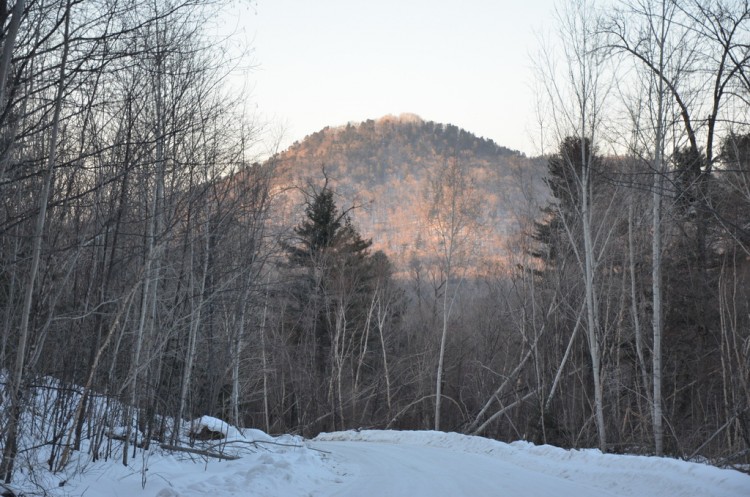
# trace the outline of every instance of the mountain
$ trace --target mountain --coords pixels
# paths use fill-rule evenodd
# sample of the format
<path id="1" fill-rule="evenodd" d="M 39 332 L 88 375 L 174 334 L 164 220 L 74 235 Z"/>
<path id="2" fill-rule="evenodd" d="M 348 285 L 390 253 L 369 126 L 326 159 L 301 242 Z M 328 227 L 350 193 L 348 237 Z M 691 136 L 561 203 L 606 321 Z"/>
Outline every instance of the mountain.
<path id="1" fill-rule="evenodd" d="M 509 239 L 518 229 L 518 219 L 532 210 L 533 199 L 543 195 L 544 187 L 541 180 L 546 167 L 542 160 L 528 158 L 521 153 L 499 145 L 491 140 L 477 136 L 454 125 L 426 121 L 411 113 L 337 127 L 327 127 L 307 137 L 274 157 L 280 180 L 279 190 L 286 192 L 281 216 L 293 225 L 295 217 L 300 215 L 303 198 L 299 190 L 314 185 L 321 187 L 325 174 L 338 196 L 337 203 L 342 208 L 353 206 L 352 217 L 363 236 L 373 238 L 373 249 L 384 251 L 393 259 L 405 264 L 414 257 L 430 257 L 430 234 L 426 227 L 430 182 L 443 166 L 453 161 L 460 166 L 474 186 L 474 193 L 481 202 L 482 226 L 479 243 L 482 259 L 502 259 Z"/>

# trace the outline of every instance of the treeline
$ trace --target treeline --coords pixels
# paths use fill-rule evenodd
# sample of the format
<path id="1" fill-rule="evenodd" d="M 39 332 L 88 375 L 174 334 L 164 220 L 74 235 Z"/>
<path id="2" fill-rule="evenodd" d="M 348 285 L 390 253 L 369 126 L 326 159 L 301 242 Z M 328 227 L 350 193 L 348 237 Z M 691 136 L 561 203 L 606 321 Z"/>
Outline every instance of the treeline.
<path id="1" fill-rule="evenodd" d="M 711 453 L 725 463 L 746 463 L 750 444 L 750 419 L 748 325 L 750 249 L 750 196 L 747 188 L 750 133 L 749 78 L 750 6 L 747 1 L 621 1 L 604 11 L 588 0 L 572 1 L 559 15 L 559 42 L 538 54 L 548 133 L 558 145 L 549 161 L 547 182 L 554 199 L 536 225 L 533 278 L 536 304 L 549 315 L 535 326 L 553 327 L 556 346 L 542 356 L 556 372 L 548 390 L 560 394 L 541 403 L 545 438 L 595 441 L 602 450 L 617 448 L 692 456 Z M 562 379 L 573 367 L 583 381 L 567 385 Z"/>
<path id="2" fill-rule="evenodd" d="M 70 450 L 80 448 L 82 437 L 107 444 L 104 435 L 125 426 L 123 461 L 128 459 L 127 443 L 142 443 L 131 434 L 138 428 L 146 439 L 174 436 L 163 424 L 163 416 L 184 417 L 196 412 L 238 411 L 240 375 L 249 367 L 242 356 L 258 299 L 265 294 L 263 271 L 269 245 L 265 228 L 271 166 L 248 165 L 246 143 L 255 138 L 251 120 L 235 111 L 238 102 L 222 92 L 222 82 L 234 63 L 205 29 L 223 5 L 202 1 L 78 1 L 40 2 L 19 0 L 0 5 L 3 50 L 0 62 L 0 199 L 0 300 L 2 387 L 2 477 L 9 481 L 20 460 L 35 464 L 37 453 L 29 452 L 30 434 L 44 438 L 50 469 L 63 468 Z M 48 411 L 57 424 L 41 429 L 30 422 L 36 386 L 58 384 L 59 396 Z M 103 411 L 101 402 L 89 402 L 93 394 L 117 400 Z M 92 445 L 95 458 L 101 447 Z"/>
<path id="3" fill-rule="evenodd" d="M 73 449 L 127 460 L 154 440 L 175 443 L 182 420 L 206 414 L 273 432 L 315 433 L 348 428 L 442 429 L 573 447 L 599 446 L 601 450 L 711 457 L 720 464 L 747 464 L 750 445 L 750 146 L 747 66 L 750 13 L 747 3 L 643 2 L 602 14 L 579 2 L 562 14 L 562 54 L 546 54 L 570 66 L 545 78 L 555 149 L 546 155 L 548 199 L 540 210 L 528 183 L 517 186 L 529 202 L 515 206 L 517 233 L 506 238 L 505 260 L 486 259 L 486 183 L 450 142 L 442 162 L 427 173 L 411 211 L 422 235 L 398 262 L 374 248 L 355 220 L 363 212 L 341 197 L 325 171 L 302 186 L 297 217 L 282 217 L 289 189 L 279 157 L 259 165 L 248 158 L 246 145 L 258 137 L 221 86 L 228 62 L 204 29 L 222 5 L 203 2 L 18 2 L 2 6 L 0 196 L 0 318 L 2 323 L 2 475 L 8 482 L 19 467 L 40 464 L 28 434 L 43 438 L 47 467 L 63 470 Z M 48 421 L 33 424 L 37 399 L 46 391 Z M 412 122 L 429 127 L 445 141 L 445 128 Z M 471 139 L 470 147 L 495 145 Z"/>

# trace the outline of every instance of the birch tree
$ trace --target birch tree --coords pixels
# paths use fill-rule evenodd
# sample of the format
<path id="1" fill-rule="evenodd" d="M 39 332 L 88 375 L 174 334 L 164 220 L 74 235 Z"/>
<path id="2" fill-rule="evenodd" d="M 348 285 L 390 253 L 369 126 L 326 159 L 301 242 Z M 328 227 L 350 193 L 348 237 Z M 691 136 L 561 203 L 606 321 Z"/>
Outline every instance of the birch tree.
<path id="1" fill-rule="evenodd" d="M 670 30 L 676 7 L 670 2 L 664 0 L 660 2 L 643 2 L 637 5 L 635 12 L 631 11 L 630 16 L 641 16 L 648 21 L 643 24 L 637 36 L 650 48 L 642 52 L 642 56 L 653 70 L 640 80 L 645 84 L 650 103 L 645 110 L 647 123 L 635 123 L 637 142 L 635 149 L 643 147 L 651 151 L 646 157 L 653 175 L 652 192 L 652 242 L 651 246 L 652 274 L 652 371 L 651 384 L 653 389 L 650 400 L 655 452 L 659 455 L 663 453 L 662 376 L 662 331 L 663 327 L 662 292 L 662 273 L 663 199 L 666 186 L 667 169 L 665 157 L 665 146 L 666 142 L 669 105 L 665 80 L 680 63 L 679 56 L 671 45 Z M 643 361 L 640 339 L 640 330 L 636 329 L 637 349 L 639 360 Z M 629 217 L 630 251 L 632 260 L 632 206 Z M 635 274 L 631 267 L 631 284 L 635 286 Z M 634 287 L 631 292 L 632 305 L 636 305 Z M 644 137 L 638 130 L 649 130 Z M 636 320 L 636 312 L 632 311 Z"/>
<path id="2" fill-rule="evenodd" d="M 586 332 L 593 380 L 595 421 L 597 428 L 599 447 L 603 452 L 607 450 L 607 444 L 604 408 L 604 385 L 602 381 L 602 333 L 598 315 L 597 274 L 599 258 L 604 249 L 595 245 L 606 243 L 607 233 L 594 232 L 594 206 L 593 177 L 596 167 L 595 152 L 604 115 L 605 100 L 611 88 L 606 69 L 606 57 L 602 49 L 602 41 L 599 35 L 598 14 L 591 1 L 577 0 L 568 3 L 563 11 L 559 13 L 561 53 L 545 51 L 541 71 L 549 102 L 549 108 L 552 118 L 550 125 L 560 139 L 561 144 L 559 158 L 567 179 L 568 196 L 575 199 L 575 226 L 566 223 L 566 217 L 559 213 L 579 265 L 585 293 Z M 563 66 L 558 68 L 556 62 L 558 55 L 563 61 Z M 575 233 L 579 228 L 581 235 L 580 244 Z"/>
<path id="3" fill-rule="evenodd" d="M 474 186 L 468 171 L 468 165 L 462 163 L 457 155 L 446 160 L 442 168 L 435 172 L 430 180 L 427 196 L 428 211 L 426 218 L 428 232 L 430 236 L 439 274 L 440 303 L 441 309 L 440 315 L 441 324 L 435 392 L 434 430 L 440 430 L 441 422 L 441 408 L 443 396 L 443 381 L 445 356 L 451 317 L 461 284 L 466 275 L 475 254 L 476 245 L 480 236 L 480 207 L 482 203 L 481 195 Z"/>
<path id="4" fill-rule="evenodd" d="M 736 114 L 733 103 L 738 95 L 732 89 L 740 85 L 750 56 L 746 49 L 750 11 L 747 2 L 710 2 L 662 0 L 625 1 L 609 18 L 605 26 L 611 49 L 625 55 L 635 68 L 638 96 L 629 102 L 633 102 L 648 94 L 648 104 L 629 105 L 631 110 L 638 108 L 630 134 L 636 143 L 632 149 L 652 170 L 652 245 L 651 249 L 652 323 L 652 387 L 651 412 L 655 453 L 660 454 L 664 451 L 662 410 L 664 307 L 663 269 L 665 200 L 669 201 L 667 208 L 679 203 L 690 204 L 694 214 L 689 222 L 696 226 L 695 249 L 705 282 L 708 263 L 707 228 L 707 207 L 711 202 L 708 185 L 715 160 L 716 135 L 722 124 L 722 116 L 730 119 Z M 670 155 L 674 166 L 670 168 Z"/>

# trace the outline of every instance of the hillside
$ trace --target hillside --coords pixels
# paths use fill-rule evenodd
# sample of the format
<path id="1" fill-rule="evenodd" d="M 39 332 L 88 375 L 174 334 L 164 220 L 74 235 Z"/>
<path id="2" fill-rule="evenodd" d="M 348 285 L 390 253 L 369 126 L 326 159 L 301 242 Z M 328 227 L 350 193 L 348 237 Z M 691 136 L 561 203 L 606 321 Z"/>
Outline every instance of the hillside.
<path id="1" fill-rule="evenodd" d="M 281 186 L 287 193 L 289 184 L 304 188 L 309 184 L 322 185 L 323 169 L 340 197 L 338 203 L 340 207 L 358 206 L 351 214 L 364 236 L 373 238 L 374 247 L 403 263 L 415 256 L 426 257 L 430 256 L 429 232 L 425 227 L 430 195 L 430 182 L 441 168 L 453 161 L 460 166 L 470 183 L 477 201 L 481 203 L 482 227 L 479 248 L 483 260 L 501 258 L 505 252 L 507 238 L 517 230 L 519 216 L 530 210 L 530 200 L 541 195 L 544 164 L 450 124 L 442 124 L 424 120 L 414 115 L 405 114 L 397 117 L 392 116 L 339 127 L 329 127 L 308 136 L 273 158 L 280 173 Z M 297 189 L 295 194 L 287 194 L 284 204 L 285 220 L 300 213 L 301 196 Z"/>

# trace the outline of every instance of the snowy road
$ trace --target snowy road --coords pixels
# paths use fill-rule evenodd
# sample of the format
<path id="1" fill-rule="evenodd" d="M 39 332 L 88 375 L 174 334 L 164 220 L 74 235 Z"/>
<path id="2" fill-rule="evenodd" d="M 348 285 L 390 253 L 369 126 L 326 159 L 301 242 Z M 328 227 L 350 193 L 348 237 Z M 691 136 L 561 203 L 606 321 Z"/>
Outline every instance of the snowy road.
<path id="1" fill-rule="evenodd" d="M 331 497 L 346 496 L 370 497 L 397 496 L 411 497 L 500 496 L 517 496 L 574 495 L 580 497 L 606 497 L 612 495 L 599 489 L 571 482 L 561 478 L 538 473 L 487 455 L 462 453 L 443 448 L 414 446 L 367 442 L 318 442 L 312 446 L 331 453 L 331 457 L 342 474 L 343 483 L 337 488 L 332 488 L 330 493 L 320 494 Z"/>
<path id="2" fill-rule="evenodd" d="M 504 443 L 489 439 L 442 432 L 354 431 L 321 434 L 312 441 L 288 435 L 273 438 L 257 430 L 245 430 L 244 434 L 231 427 L 225 448 L 228 454 L 240 456 L 236 460 L 205 459 L 181 452 L 162 451 L 157 447 L 132 459 L 127 467 L 115 460 L 91 462 L 82 472 L 87 456 L 82 450 L 80 463 L 67 474 L 50 476 L 46 486 L 49 497 L 231 497 L 548 497 L 750 497 L 750 476 L 739 472 L 670 458 L 602 454 L 596 449 L 568 450 L 546 445 L 537 446 L 527 442 Z M 38 495 L 30 483 L 28 495 Z"/>
<path id="3" fill-rule="evenodd" d="M 750 476 L 738 472 L 669 458 L 604 454 L 594 449 L 566 450 L 550 446 L 538 446 L 525 442 L 503 443 L 483 438 L 440 432 L 351 431 L 319 435 L 309 446 L 326 453 L 325 461 L 338 476 L 337 480 L 309 494 L 318 497 L 374 497 L 393 496 L 416 497 L 466 496 L 477 497 L 535 497 L 544 496 L 567 497 L 750 497 Z"/>

